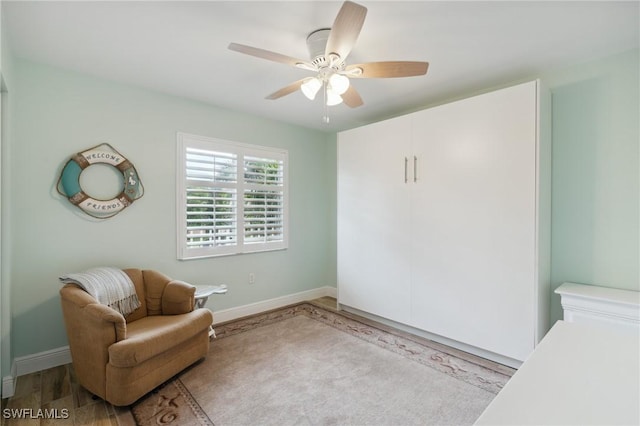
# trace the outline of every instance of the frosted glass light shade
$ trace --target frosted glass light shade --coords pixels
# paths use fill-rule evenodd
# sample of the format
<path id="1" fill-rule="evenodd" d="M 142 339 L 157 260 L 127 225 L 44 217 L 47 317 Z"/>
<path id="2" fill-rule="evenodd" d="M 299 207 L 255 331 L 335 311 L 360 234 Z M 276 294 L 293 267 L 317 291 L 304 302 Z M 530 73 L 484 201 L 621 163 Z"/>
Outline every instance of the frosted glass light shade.
<path id="1" fill-rule="evenodd" d="M 343 102 L 343 100 L 341 96 L 333 91 L 332 89 L 328 88 L 327 87 L 326 95 L 327 93 L 326 100 L 326 105 L 331 106 L 337 105 Z"/>
<path id="2" fill-rule="evenodd" d="M 346 76 L 339 74 L 333 74 L 329 79 L 329 84 L 332 91 L 338 95 L 341 95 L 346 92 L 349 87 L 350 82 Z"/>
<path id="3" fill-rule="evenodd" d="M 310 78 L 300 86 L 302 92 L 308 99 L 313 100 L 321 87 L 322 87 L 322 83 L 319 79 L 315 78 Z"/>

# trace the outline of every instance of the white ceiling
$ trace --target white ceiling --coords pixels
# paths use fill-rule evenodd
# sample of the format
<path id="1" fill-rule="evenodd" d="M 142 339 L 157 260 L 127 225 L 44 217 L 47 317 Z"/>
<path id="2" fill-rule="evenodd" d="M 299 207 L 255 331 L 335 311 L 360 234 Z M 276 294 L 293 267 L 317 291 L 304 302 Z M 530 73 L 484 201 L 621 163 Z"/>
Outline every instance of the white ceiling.
<path id="1" fill-rule="evenodd" d="M 353 63 L 393 60 L 429 61 L 430 67 L 426 76 L 397 79 L 360 79 L 351 81 L 363 98 L 365 105 L 354 109 L 341 105 L 329 108 L 330 125 L 322 124 L 323 107 L 320 98 L 310 102 L 299 91 L 275 101 L 264 99 L 267 95 L 294 81 L 313 74 L 307 71 L 227 50 L 230 41 L 253 46 L 307 60 L 306 35 L 317 29 L 331 26 L 342 2 L 328 1 L 195 1 L 148 1 L 106 2 L 6 1 L 2 3 L 4 32 L 15 55 L 28 59 L 197 100 L 227 108 L 326 131 L 342 130 L 463 95 L 527 78 L 535 78 L 544 72 L 604 57 L 639 46 L 639 1 L 536 1 L 489 1 L 356 1 L 369 9 L 366 20 L 355 47 L 346 62 Z"/>

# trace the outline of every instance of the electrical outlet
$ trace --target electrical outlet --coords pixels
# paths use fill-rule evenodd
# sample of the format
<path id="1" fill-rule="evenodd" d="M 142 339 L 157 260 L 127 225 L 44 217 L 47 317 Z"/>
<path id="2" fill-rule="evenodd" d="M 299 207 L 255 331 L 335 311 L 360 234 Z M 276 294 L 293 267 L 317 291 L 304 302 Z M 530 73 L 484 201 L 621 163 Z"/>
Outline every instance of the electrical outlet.
<path id="1" fill-rule="evenodd" d="M 255 282 L 255 274 L 253 273 L 249 273 L 248 280 L 249 284 L 254 284 Z"/>

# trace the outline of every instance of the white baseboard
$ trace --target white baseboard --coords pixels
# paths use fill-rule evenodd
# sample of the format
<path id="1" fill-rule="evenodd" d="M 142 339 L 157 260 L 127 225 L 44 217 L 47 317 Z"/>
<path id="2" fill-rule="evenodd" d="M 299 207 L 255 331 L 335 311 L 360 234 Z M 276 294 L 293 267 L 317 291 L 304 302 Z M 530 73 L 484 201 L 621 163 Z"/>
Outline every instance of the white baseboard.
<path id="1" fill-rule="evenodd" d="M 62 347 L 38 353 L 15 358 L 10 376 L 5 376 L 2 381 L 2 399 L 14 396 L 16 379 L 20 376 L 66 364 L 71 363 L 71 356 L 69 346 Z M 228 309 L 214 312 L 214 324 L 224 322 L 286 306 L 326 296 L 336 297 L 336 288 L 327 286 L 276 298 Z"/>
<path id="2" fill-rule="evenodd" d="M 13 376 L 5 376 L 2 380 L 2 389 L 1 396 L 4 400 L 4 398 L 8 398 L 14 395 L 15 393 L 15 381 Z"/>
<path id="3" fill-rule="evenodd" d="M 15 393 L 16 382 L 15 378 L 17 377 L 16 372 L 15 362 L 12 367 L 11 375 L 3 377 L 2 382 L 2 388 L 1 395 L 3 399 L 8 398 L 14 395 Z"/>
<path id="4" fill-rule="evenodd" d="M 337 293 L 337 288 L 327 286 L 276 298 L 241 306 L 218 311 L 214 311 L 214 325 L 225 322 L 279 308 L 289 305 L 327 296 L 336 297 Z"/>
<path id="5" fill-rule="evenodd" d="M 2 384 L 2 398 L 6 398 L 14 396 L 17 379 L 20 376 L 66 364 L 71 363 L 71 357 L 70 350 L 68 346 L 58 348 L 25 356 L 15 358 L 12 367 L 11 375 L 3 377 Z"/>
<path id="6" fill-rule="evenodd" d="M 3 377 L 2 386 L 2 398 L 6 398 L 14 396 L 17 377 L 50 368 L 71 363 L 71 356 L 69 346 L 65 346 L 58 348 L 25 356 L 15 358 L 12 367 L 11 375 Z"/>
<path id="7" fill-rule="evenodd" d="M 459 350 L 517 369 L 522 365 L 523 361 L 517 360 L 460 342 L 397 322 L 344 305 L 339 304 L 338 309 L 358 315 L 403 331 Z"/>

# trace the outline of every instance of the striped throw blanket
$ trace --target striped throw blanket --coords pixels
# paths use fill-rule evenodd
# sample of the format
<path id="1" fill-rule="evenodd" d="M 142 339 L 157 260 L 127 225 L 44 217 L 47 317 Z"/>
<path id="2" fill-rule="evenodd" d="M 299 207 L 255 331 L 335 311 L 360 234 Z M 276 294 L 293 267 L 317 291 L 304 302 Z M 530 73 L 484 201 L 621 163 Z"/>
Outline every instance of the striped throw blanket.
<path id="1" fill-rule="evenodd" d="M 141 305 L 136 293 L 134 285 L 129 276 L 121 269 L 109 267 L 101 267 L 91 269 L 81 273 L 73 273 L 64 275 L 59 278 L 62 283 L 70 283 L 78 285 L 90 294 L 100 303 L 108 306 L 116 310 L 125 316 L 131 313 Z"/>

